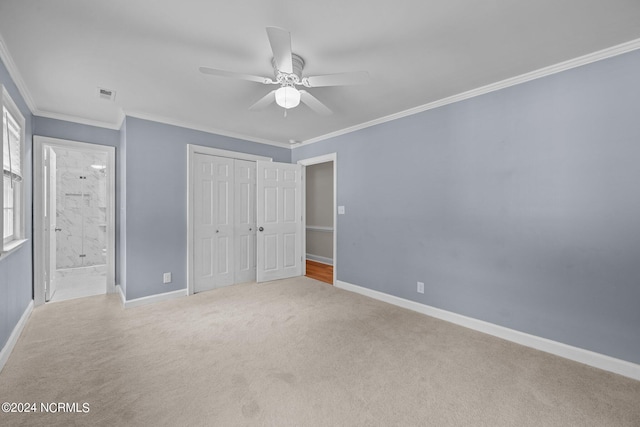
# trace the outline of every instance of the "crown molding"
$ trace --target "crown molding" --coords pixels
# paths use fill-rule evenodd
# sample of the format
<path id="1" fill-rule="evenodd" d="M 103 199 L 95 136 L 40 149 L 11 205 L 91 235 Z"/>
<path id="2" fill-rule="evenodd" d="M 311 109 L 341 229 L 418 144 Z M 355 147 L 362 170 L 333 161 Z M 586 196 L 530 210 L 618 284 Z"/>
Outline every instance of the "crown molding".
<path id="1" fill-rule="evenodd" d="M 115 123 L 111 122 L 107 122 L 84 118 L 76 116 L 36 109 L 36 110 L 32 112 L 34 116 L 48 118 L 97 127 L 115 130 L 120 130 L 125 116 L 121 109 L 118 113 L 118 118 Z"/>
<path id="2" fill-rule="evenodd" d="M 203 127 L 195 124 L 137 111 L 129 111 L 125 114 L 121 109 L 116 123 L 99 121 L 60 113 L 45 111 L 37 109 L 32 112 L 35 116 L 67 121 L 75 123 L 116 130 L 120 130 L 125 117 L 131 117 L 175 126 L 219 135 L 237 139 L 291 149 L 291 144 L 284 143 L 270 140 L 227 131 L 209 127 Z"/>
<path id="3" fill-rule="evenodd" d="M 37 110 L 35 103 L 21 75 L 18 70 L 16 65 L 1 35 L 0 36 L 0 58 L 4 64 L 8 71 L 10 76 L 28 107 L 32 114 Z"/>
<path id="4" fill-rule="evenodd" d="M 419 106 L 386 116 L 313 138 L 295 144 L 295 148 L 343 135 L 373 126 L 405 117 L 478 96 L 513 86 L 571 69 L 640 49 L 640 38 L 569 60 L 497 82 Z"/>
<path id="5" fill-rule="evenodd" d="M 125 116 L 162 123 L 185 128 L 223 136 L 253 142 L 265 144 L 283 148 L 291 149 L 291 144 L 271 140 L 229 131 L 206 126 L 202 126 L 185 121 L 163 117 L 156 115 L 135 111 L 127 111 Z"/>
<path id="6" fill-rule="evenodd" d="M 128 116 L 229 137 L 284 148 L 292 149 L 318 142 L 419 113 L 530 81 L 640 49 L 640 39 L 636 39 L 569 60 L 461 93 L 379 118 L 292 144 L 199 125 L 180 120 L 171 119 L 137 111 L 124 112 L 121 108 L 116 122 L 106 122 L 38 109 L 10 54 L 2 36 L 0 34 L 0 56 L 19 92 L 33 115 L 87 125 L 117 130 L 121 128 L 124 117 Z"/>
<path id="7" fill-rule="evenodd" d="M 121 108 L 116 122 L 107 122 L 79 117 L 71 115 L 39 109 L 36 105 L 1 35 L 0 36 L 0 58 L 6 66 L 10 76 L 28 107 L 31 112 L 34 116 L 54 119 L 81 124 L 116 130 L 120 129 L 126 115 L 138 118 L 206 132 L 243 140 L 270 145 L 278 147 L 291 149 L 291 144 L 236 133 L 214 128 L 200 126 L 182 121 L 140 112 L 133 111 L 125 113 Z"/>

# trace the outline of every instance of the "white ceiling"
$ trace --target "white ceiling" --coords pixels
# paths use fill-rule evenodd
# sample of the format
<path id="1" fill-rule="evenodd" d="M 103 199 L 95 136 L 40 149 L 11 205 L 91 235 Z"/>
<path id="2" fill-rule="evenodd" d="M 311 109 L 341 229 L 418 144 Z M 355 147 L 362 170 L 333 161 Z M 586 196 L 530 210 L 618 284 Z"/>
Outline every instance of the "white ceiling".
<path id="1" fill-rule="evenodd" d="M 636 0 L 347 0 L 290 1 L 266 0 L 221 1 L 201 0 L 120 0 L 98 1 L 74 0 L 0 0 L 0 36 L 17 72 L 36 114 L 109 127 L 118 128 L 124 114 L 201 129 L 256 141 L 289 144 L 290 140 L 305 141 L 329 134 L 622 43 L 640 38 L 640 1 Z M 269 85 L 203 75 L 197 68 L 202 66 L 272 77 L 271 54 L 265 26 L 279 26 L 291 31 L 293 51 L 306 60 L 305 76 L 367 70 L 373 80 L 366 86 L 313 88 L 308 90 L 335 112 L 330 116 L 319 116 L 303 105 L 289 111 L 288 118 L 276 104 L 261 112 L 251 112 L 247 108 L 272 89 Z M 114 103 L 97 98 L 97 86 L 117 91 Z"/>

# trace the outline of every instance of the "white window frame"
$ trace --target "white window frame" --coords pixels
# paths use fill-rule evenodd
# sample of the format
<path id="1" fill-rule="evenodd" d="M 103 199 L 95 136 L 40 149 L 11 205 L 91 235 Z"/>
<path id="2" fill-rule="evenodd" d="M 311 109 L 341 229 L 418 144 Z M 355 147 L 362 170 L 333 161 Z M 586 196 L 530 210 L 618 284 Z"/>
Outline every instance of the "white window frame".
<path id="1" fill-rule="evenodd" d="M 0 85 L 0 115 L 3 111 L 5 107 L 20 127 L 20 168 L 22 175 L 22 181 L 17 183 L 14 188 L 16 192 L 14 200 L 14 233 L 6 242 L 3 236 L 0 248 L 0 255 L 4 255 L 16 249 L 26 242 L 25 233 L 25 223 L 26 219 L 25 210 L 25 161 L 24 157 L 25 153 L 25 126 L 26 122 L 24 117 L 17 106 L 11 98 L 4 85 Z M 0 235 L 4 236 L 4 173 L 3 175 L 3 184 L 0 188 Z M 0 140 L 4 148 L 4 129 L 2 129 Z M 0 165 L 3 165 L 3 149 L 0 149 Z"/>

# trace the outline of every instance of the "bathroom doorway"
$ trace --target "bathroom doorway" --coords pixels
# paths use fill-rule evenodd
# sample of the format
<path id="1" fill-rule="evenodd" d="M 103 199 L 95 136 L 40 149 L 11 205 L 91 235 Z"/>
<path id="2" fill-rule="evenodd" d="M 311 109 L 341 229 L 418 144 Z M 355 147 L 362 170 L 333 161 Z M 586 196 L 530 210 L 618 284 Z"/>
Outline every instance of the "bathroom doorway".
<path id="1" fill-rule="evenodd" d="M 106 146 L 40 137 L 34 137 L 34 253 L 35 260 L 34 301 L 39 304 L 114 292 L 114 203 L 115 199 L 114 148 Z"/>

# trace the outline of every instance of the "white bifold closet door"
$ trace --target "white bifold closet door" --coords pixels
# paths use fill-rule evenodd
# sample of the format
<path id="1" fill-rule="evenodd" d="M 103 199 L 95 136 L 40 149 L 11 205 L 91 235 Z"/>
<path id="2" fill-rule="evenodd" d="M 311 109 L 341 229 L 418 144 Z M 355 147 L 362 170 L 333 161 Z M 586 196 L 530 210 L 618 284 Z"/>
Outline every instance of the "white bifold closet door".
<path id="1" fill-rule="evenodd" d="M 255 162 L 239 160 L 196 153 L 195 159 L 194 206 L 194 292 L 200 292 L 233 284 L 254 281 L 256 277 L 255 250 L 256 222 L 256 210 L 255 206 L 256 170 Z"/>
<path id="2" fill-rule="evenodd" d="M 235 223 L 234 227 L 235 267 L 235 283 L 243 283 L 257 280 L 256 279 L 256 162 L 239 160 L 234 160 L 235 178 L 234 189 L 234 213 Z"/>

